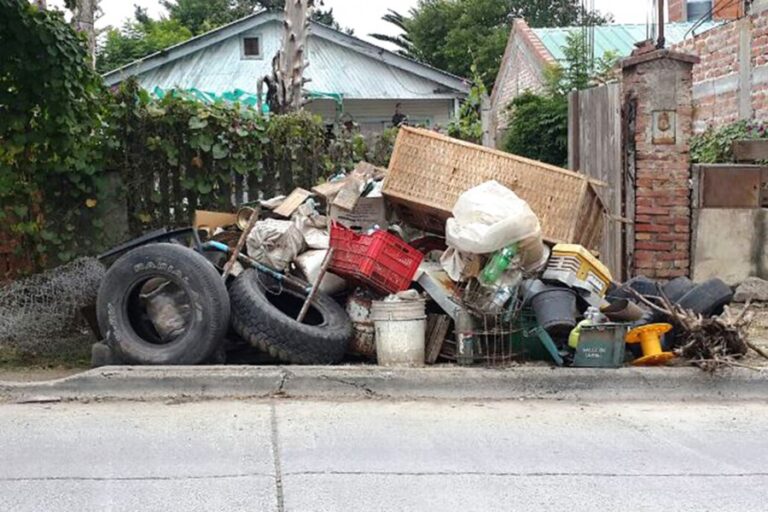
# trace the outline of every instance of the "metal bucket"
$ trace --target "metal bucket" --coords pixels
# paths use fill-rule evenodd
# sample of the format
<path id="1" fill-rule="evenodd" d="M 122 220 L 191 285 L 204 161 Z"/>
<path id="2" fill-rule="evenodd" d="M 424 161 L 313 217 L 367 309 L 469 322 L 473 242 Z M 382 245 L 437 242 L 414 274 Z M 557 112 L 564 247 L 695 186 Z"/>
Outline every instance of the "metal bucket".
<path id="1" fill-rule="evenodd" d="M 376 301 L 372 302 L 371 318 L 374 322 L 375 328 L 375 341 L 377 361 L 380 366 L 395 366 L 418 367 L 425 365 L 425 334 L 426 328 L 425 299 L 415 301 L 398 301 L 394 302 Z"/>
<path id="2" fill-rule="evenodd" d="M 353 325 L 353 336 L 348 348 L 348 352 L 355 355 L 359 355 L 372 358 L 376 355 L 374 322 L 370 319 L 371 313 L 372 299 L 365 297 L 364 294 L 353 293 L 349 298 L 347 303 L 346 310 L 349 315 Z"/>

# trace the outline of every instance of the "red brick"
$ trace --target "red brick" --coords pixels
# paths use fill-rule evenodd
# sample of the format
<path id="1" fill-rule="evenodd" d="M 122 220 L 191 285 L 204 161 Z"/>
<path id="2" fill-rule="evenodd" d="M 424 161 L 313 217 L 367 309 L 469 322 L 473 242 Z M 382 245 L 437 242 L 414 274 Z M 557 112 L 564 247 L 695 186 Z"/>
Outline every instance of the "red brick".
<path id="1" fill-rule="evenodd" d="M 657 233 L 661 233 L 666 232 L 670 229 L 664 226 L 652 224 L 635 224 L 635 232 Z"/>
<path id="2" fill-rule="evenodd" d="M 658 242 L 645 241 L 641 242 L 636 242 L 635 247 L 637 249 L 646 250 L 669 251 L 673 249 L 672 243 L 668 242 Z"/>

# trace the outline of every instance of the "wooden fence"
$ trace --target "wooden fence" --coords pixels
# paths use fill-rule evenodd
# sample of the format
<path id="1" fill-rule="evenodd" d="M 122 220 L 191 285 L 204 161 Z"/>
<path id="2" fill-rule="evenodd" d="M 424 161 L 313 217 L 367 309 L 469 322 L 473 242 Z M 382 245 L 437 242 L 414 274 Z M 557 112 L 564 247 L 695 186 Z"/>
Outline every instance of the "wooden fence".
<path id="1" fill-rule="evenodd" d="M 606 187 L 600 187 L 598 191 L 607 211 L 604 227 L 603 241 L 600 253 L 601 260 L 611 271 L 615 280 L 619 281 L 626 277 L 624 258 L 625 238 L 623 225 L 624 209 L 624 172 L 622 160 L 622 138 L 621 87 L 618 82 L 580 91 L 573 91 L 569 96 L 569 169 L 578 171 L 606 183 Z"/>

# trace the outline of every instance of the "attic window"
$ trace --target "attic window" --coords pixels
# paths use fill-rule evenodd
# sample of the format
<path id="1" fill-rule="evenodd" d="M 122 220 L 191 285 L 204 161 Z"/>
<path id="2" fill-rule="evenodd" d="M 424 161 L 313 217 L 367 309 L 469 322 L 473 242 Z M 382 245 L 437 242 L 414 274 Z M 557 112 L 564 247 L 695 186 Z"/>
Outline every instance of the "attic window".
<path id="1" fill-rule="evenodd" d="M 244 37 L 242 40 L 242 59 L 257 59 L 261 58 L 261 50 L 260 37 Z"/>

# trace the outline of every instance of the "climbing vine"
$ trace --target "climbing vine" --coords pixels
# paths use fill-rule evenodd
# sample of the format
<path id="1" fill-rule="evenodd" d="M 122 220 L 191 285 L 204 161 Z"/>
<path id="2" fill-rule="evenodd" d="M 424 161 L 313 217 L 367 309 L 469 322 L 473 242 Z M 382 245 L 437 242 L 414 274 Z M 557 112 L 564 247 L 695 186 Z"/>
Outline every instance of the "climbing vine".
<path id="1" fill-rule="evenodd" d="M 100 177 L 103 112 L 100 99 L 103 92 L 100 78 L 86 66 L 86 50 L 80 38 L 56 11 L 40 11 L 26 0 L 0 0 L 0 125 L 0 221 L 11 236 L 23 238 L 18 250 L 29 252 L 40 265 L 49 259 L 67 261 L 79 250 L 87 250 L 92 240 L 77 241 L 76 233 L 85 227 L 98 227 L 98 220 L 89 213 L 98 205 L 98 194 L 104 183 Z"/>

